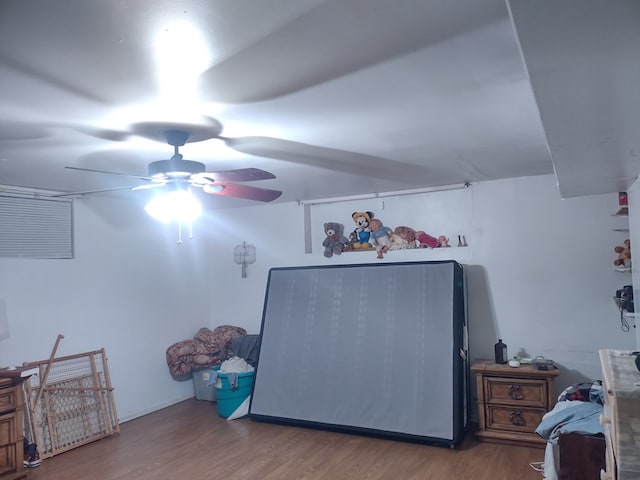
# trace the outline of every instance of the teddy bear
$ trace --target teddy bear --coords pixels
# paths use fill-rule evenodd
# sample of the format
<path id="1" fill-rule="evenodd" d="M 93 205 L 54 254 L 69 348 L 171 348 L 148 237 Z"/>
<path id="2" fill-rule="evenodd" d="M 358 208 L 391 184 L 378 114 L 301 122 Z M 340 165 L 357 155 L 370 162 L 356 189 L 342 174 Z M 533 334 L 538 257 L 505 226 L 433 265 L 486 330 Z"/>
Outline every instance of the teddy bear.
<path id="1" fill-rule="evenodd" d="M 614 265 L 618 267 L 631 268 L 631 255 L 630 240 L 626 239 L 624 242 L 624 246 L 615 246 L 614 251 L 618 254 L 618 258 L 613 261 Z"/>
<path id="2" fill-rule="evenodd" d="M 419 248 L 436 248 L 439 244 L 438 239 L 430 235 L 423 231 L 416 231 L 416 238 L 417 244 Z"/>
<path id="3" fill-rule="evenodd" d="M 370 222 L 371 236 L 377 252 L 377 259 L 383 259 L 384 255 L 390 248 L 392 243 L 391 240 L 391 234 L 394 232 L 388 227 L 384 226 L 381 220 L 373 218 Z"/>
<path id="4" fill-rule="evenodd" d="M 347 238 L 343 235 L 344 228 L 343 224 L 333 222 L 324 223 L 324 231 L 326 236 L 322 244 L 325 248 L 324 252 L 324 256 L 328 258 L 332 257 L 334 255 L 340 255 L 343 251 L 348 242 Z"/>
<path id="5" fill-rule="evenodd" d="M 371 220 L 375 215 L 371 212 L 368 211 L 362 212 L 357 211 L 352 213 L 352 218 L 356 224 L 356 228 L 351 236 L 351 244 L 354 249 L 364 250 L 365 249 L 373 249 L 371 243 L 369 243 L 371 235 L 371 231 L 370 224 Z M 355 234 L 355 237 L 352 235 Z"/>
<path id="6" fill-rule="evenodd" d="M 415 248 L 416 246 L 415 239 L 416 241 L 415 230 L 410 227 L 406 226 L 399 226 L 394 229 L 392 236 L 393 249 L 402 249 Z"/>
<path id="7" fill-rule="evenodd" d="M 438 240 L 438 247 L 450 247 L 449 242 L 449 238 L 443 235 L 440 235 L 437 240 Z"/>

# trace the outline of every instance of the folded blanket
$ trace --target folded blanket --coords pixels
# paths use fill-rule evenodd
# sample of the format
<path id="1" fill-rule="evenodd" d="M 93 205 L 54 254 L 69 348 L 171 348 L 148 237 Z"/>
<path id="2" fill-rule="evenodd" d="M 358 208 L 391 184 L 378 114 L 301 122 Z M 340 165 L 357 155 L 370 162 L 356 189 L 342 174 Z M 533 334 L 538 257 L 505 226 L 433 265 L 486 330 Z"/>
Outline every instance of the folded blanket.
<path id="1" fill-rule="evenodd" d="M 194 370 L 219 365 L 231 355 L 231 342 L 233 338 L 246 335 L 246 329 L 229 325 L 217 326 L 213 331 L 207 328 L 201 328 L 192 340 L 181 341 L 169 347 L 166 352 L 166 359 L 170 372 L 174 376 L 181 376 L 189 374 Z"/>

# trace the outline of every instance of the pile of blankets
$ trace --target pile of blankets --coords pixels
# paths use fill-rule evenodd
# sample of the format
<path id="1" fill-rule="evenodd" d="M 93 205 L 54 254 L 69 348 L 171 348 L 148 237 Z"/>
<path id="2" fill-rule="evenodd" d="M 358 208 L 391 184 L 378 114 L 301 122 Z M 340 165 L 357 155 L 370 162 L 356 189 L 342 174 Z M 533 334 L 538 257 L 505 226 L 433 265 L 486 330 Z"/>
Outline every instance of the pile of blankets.
<path id="1" fill-rule="evenodd" d="M 545 480 L 559 480 L 559 462 L 558 439 L 561 434 L 568 433 L 577 433 L 585 435 L 602 436 L 604 431 L 600 421 L 604 403 L 602 382 L 598 380 L 590 383 L 580 383 L 566 388 L 560 395 L 553 409 L 545 414 L 535 432 L 547 441 L 543 466 L 543 472 Z"/>
<path id="2" fill-rule="evenodd" d="M 232 356 L 231 343 L 233 339 L 247 334 L 246 329 L 229 325 L 217 326 L 213 331 L 207 328 L 201 328 L 192 340 L 184 340 L 169 347 L 166 352 L 166 361 L 172 375 L 178 377 L 189 374 L 195 370 L 219 365 L 228 358 Z"/>

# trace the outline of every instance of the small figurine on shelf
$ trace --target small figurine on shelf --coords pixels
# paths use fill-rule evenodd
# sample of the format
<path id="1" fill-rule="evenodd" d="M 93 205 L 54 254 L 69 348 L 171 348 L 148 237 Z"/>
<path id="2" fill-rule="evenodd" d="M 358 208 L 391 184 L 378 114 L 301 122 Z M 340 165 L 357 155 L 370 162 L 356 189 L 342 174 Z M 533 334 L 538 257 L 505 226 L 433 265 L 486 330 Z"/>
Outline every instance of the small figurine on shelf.
<path id="1" fill-rule="evenodd" d="M 377 252 L 377 259 L 383 259 L 384 255 L 390 248 L 392 243 L 391 240 L 391 235 L 393 232 L 390 228 L 383 225 L 381 220 L 373 218 L 370 223 L 372 240 Z"/>
<path id="2" fill-rule="evenodd" d="M 414 229 L 407 226 L 403 225 L 395 228 L 391 236 L 393 250 L 407 249 L 416 248 L 416 233 Z"/>
<path id="3" fill-rule="evenodd" d="M 618 211 L 617 211 L 615 215 L 618 216 L 628 216 L 628 199 L 627 192 L 619 192 L 618 196 L 619 206 L 620 207 Z"/>
<path id="4" fill-rule="evenodd" d="M 423 231 L 418 230 L 420 231 L 416 231 L 416 241 L 419 248 L 434 248 L 438 247 L 438 239 L 430 235 Z"/>
<path id="5" fill-rule="evenodd" d="M 322 244 L 325 248 L 324 255 L 327 258 L 331 258 L 334 254 L 339 255 L 344 251 L 344 247 L 348 244 L 348 239 L 343 235 L 344 225 L 336 222 L 329 222 L 324 224 L 324 231 L 326 236 Z"/>
<path id="6" fill-rule="evenodd" d="M 361 250 L 368 250 L 373 248 L 370 242 L 371 232 L 370 224 L 371 220 L 374 216 L 373 212 L 367 211 L 357 211 L 352 213 L 352 218 L 356 225 L 356 229 L 352 233 L 356 234 L 354 239 L 351 235 L 350 238 L 350 243 L 354 249 Z"/>
<path id="7" fill-rule="evenodd" d="M 449 242 L 449 238 L 443 235 L 440 235 L 438 238 L 438 247 L 442 248 L 446 247 L 450 247 Z"/>
<path id="8" fill-rule="evenodd" d="M 619 255 L 613 262 L 616 267 L 621 268 L 630 269 L 632 265 L 631 259 L 631 255 L 630 240 L 626 239 L 624 242 L 624 246 L 615 246 L 614 251 Z"/>

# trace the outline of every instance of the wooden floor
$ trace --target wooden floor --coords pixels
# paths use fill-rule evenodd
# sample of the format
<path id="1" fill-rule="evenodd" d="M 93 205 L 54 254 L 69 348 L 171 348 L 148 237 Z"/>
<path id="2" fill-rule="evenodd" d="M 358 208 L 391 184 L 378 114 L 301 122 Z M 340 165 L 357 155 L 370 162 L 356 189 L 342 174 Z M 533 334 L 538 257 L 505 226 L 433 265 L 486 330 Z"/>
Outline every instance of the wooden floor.
<path id="1" fill-rule="evenodd" d="M 248 479 L 286 480 L 290 479 L 363 480 L 389 479 L 396 480 L 455 480 L 462 479 L 485 480 L 539 480 L 543 477 L 528 465 L 543 460 L 543 450 L 478 442 L 469 434 L 463 443 L 455 449 L 311 429 L 261 423 L 245 418 L 228 421 L 217 416 L 216 404 L 192 399 L 122 424 L 119 434 L 44 460 L 40 466 L 29 470 L 29 479 L 34 480 L 121 480 Z"/>

